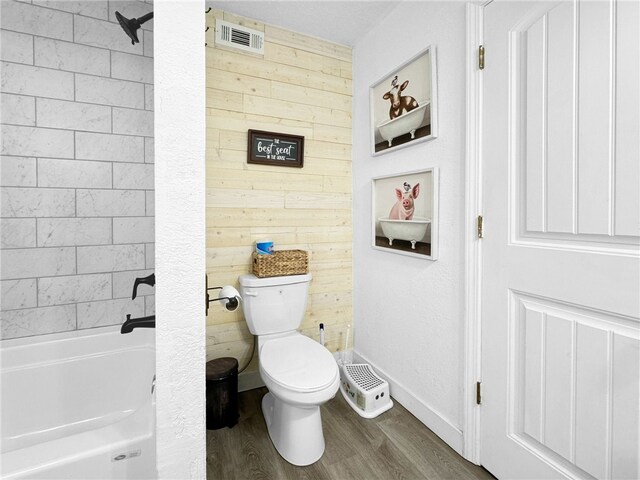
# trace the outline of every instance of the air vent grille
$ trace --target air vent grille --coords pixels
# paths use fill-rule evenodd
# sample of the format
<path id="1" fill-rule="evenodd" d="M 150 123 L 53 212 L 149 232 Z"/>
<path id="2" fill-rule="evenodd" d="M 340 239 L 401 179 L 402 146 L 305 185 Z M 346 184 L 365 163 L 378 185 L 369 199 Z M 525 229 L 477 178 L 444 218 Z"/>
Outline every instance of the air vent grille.
<path id="1" fill-rule="evenodd" d="M 258 54 L 264 55 L 264 33 L 240 25 L 234 24 L 218 19 L 216 23 L 216 44 L 236 48 Z"/>

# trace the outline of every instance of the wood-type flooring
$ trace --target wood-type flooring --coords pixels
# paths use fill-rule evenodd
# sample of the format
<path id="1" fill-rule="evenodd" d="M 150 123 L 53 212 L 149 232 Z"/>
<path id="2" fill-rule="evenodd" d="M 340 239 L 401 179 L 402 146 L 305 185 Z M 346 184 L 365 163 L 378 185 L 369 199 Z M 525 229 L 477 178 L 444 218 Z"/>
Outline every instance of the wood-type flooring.
<path id="1" fill-rule="evenodd" d="M 373 419 L 363 419 L 350 407 L 338 391 L 337 396 L 321 407 L 326 449 L 322 458 L 314 464 L 306 467 L 297 467 L 288 463 L 278 454 L 269 438 L 260 405 L 263 395 L 267 392 L 266 387 L 241 393 L 239 397 L 240 420 L 234 427 L 207 431 L 207 480 L 259 479 L 288 480 L 306 479 L 347 480 L 455 479 L 468 480 L 493 479 L 492 475 L 482 468 L 466 461 L 396 401 L 392 409 Z"/>

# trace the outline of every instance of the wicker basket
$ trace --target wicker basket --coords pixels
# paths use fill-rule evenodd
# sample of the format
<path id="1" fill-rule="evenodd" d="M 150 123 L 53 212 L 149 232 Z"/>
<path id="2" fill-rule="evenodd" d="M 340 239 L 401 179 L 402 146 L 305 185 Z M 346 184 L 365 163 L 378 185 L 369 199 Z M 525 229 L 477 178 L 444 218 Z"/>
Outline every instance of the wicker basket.
<path id="1" fill-rule="evenodd" d="M 260 278 L 269 277 L 304 274 L 308 273 L 308 252 L 301 250 L 284 250 L 280 251 L 275 251 L 271 254 L 259 254 L 255 252 L 252 254 L 253 266 L 253 274 Z"/>

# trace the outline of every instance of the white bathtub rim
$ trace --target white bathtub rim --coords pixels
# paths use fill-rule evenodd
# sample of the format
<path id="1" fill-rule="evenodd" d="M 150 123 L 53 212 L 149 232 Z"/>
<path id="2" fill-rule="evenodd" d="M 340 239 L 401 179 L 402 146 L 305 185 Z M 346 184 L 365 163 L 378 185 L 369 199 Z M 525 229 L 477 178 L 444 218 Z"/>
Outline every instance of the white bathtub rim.
<path id="1" fill-rule="evenodd" d="M 430 218 L 414 216 L 411 220 L 391 219 L 387 217 L 379 217 L 378 220 L 379 222 L 400 223 L 405 224 L 410 223 L 421 224 L 425 223 L 428 224 L 432 223 Z"/>
<path id="2" fill-rule="evenodd" d="M 430 105 L 431 101 L 422 101 L 424 102 L 419 102 L 419 106 L 412 110 L 392 119 L 386 120 L 377 125 L 378 130 L 379 129 L 389 125 L 396 121 L 407 117 L 416 112 L 416 113 L 420 110 L 425 108 Z"/>
<path id="3" fill-rule="evenodd" d="M 16 369 L 33 368 L 54 363 L 62 363 L 80 358 L 98 356 L 105 353 L 105 340 L 110 342 L 106 352 L 117 352 L 123 350 L 155 350 L 155 331 L 151 329 L 137 329 L 128 334 L 120 334 L 120 325 L 81 330 L 77 330 L 33 337 L 24 337 L 0 341 L 0 370 L 7 373 Z M 66 344 L 72 345 L 73 353 L 65 352 L 64 358 L 60 358 L 60 347 Z M 37 358 L 30 350 L 38 349 Z M 83 339 L 80 346 L 73 340 Z"/>
<path id="4" fill-rule="evenodd" d="M 41 335 L 33 335 L 7 339 L 0 340 L 0 349 L 12 347 L 17 347 L 25 345 L 30 345 L 69 339 L 101 335 L 120 331 L 121 325 L 109 325 L 109 326 L 72 330 Z"/>

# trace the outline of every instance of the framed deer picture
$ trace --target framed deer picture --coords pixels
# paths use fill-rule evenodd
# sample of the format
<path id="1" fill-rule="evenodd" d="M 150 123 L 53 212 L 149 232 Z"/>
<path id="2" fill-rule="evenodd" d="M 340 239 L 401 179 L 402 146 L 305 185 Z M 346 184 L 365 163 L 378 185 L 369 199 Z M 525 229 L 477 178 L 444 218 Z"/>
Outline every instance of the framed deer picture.
<path id="1" fill-rule="evenodd" d="M 436 59 L 435 46 L 431 45 L 381 79 L 370 88 L 370 107 L 372 155 L 378 155 L 423 141 L 437 138 L 437 102 Z"/>
<path id="2" fill-rule="evenodd" d="M 372 182 L 372 247 L 381 250 L 436 261 L 438 249 L 438 168 L 428 169 L 374 178 Z"/>

